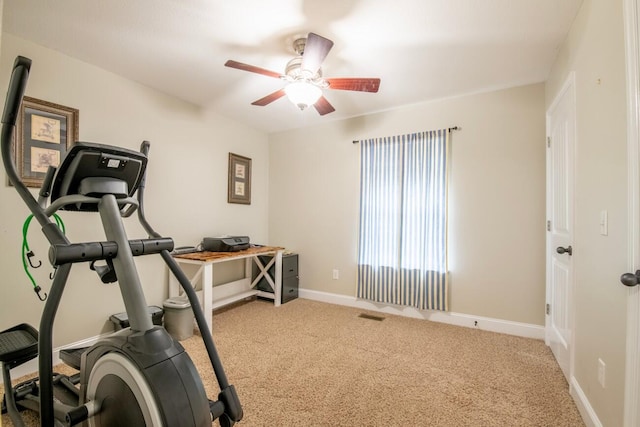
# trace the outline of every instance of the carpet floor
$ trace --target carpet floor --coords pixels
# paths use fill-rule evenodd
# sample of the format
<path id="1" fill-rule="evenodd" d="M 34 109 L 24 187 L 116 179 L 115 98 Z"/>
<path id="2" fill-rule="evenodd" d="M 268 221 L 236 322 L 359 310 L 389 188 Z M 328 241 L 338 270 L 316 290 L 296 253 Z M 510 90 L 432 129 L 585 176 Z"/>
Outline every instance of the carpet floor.
<path id="1" fill-rule="evenodd" d="M 214 339 L 230 382 L 235 385 L 244 410 L 244 418 L 237 426 L 563 426 L 585 426 L 569 393 L 567 383 L 549 348 L 541 341 L 379 313 L 367 313 L 363 310 L 298 299 L 276 308 L 268 301 L 254 300 L 215 312 L 213 318 Z M 210 398 L 215 398 L 219 391 L 200 338 L 197 334 L 181 342 L 197 366 Z M 2 415 L 2 426 L 12 426 L 7 416 Z M 380 320 L 362 317 L 362 313 L 384 318 Z"/>

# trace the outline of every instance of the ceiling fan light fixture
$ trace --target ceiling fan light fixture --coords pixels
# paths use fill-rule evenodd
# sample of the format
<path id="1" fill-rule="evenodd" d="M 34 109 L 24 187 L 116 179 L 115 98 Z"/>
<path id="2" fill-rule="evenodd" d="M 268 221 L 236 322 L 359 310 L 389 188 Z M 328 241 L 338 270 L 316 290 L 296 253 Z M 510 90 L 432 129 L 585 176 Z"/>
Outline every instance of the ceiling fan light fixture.
<path id="1" fill-rule="evenodd" d="M 309 106 L 315 104 L 322 94 L 322 90 L 318 87 L 305 81 L 297 81 L 289 84 L 283 89 L 291 102 L 299 108 L 303 110 Z"/>
<path id="2" fill-rule="evenodd" d="M 283 74 L 255 66 L 231 60 L 226 61 L 225 66 L 262 75 L 279 79 L 285 83 L 285 87 L 251 103 L 257 106 L 265 106 L 286 95 L 294 105 L 303 110 L 312 105 L 321 117 L 336 110 L 323 95 L 324 89 L 333 90 L 368 92 L 373 93 L 378 92 L 380 78 L 363 78 L 359 77 L 351 78 L 324 78 L 321 66 L 333 45 L 333 41 L 311 32 L 306 36 L 296 36 L 293 40 L 293 49 L 297 55 L 287 63 Z"/>

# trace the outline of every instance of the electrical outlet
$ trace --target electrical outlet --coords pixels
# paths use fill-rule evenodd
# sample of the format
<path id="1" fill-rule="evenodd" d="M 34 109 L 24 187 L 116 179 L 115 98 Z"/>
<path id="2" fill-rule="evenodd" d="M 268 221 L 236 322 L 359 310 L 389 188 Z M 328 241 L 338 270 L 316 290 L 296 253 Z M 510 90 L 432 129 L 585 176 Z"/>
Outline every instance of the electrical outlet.
<path id="1" fill-rule="evenodd" d="M 333 280 L 338 280 L 339 278 L 339 271 L 338 269 L 334 269 L 332 275 Z"/>
<path id="2" fill-rule="evenodd" d="M 606 367 L 605 362 L 601 359 L 599 357 L 598 362 L 598 381 L 603 388 L 605 388 L 605 377 Z"/>

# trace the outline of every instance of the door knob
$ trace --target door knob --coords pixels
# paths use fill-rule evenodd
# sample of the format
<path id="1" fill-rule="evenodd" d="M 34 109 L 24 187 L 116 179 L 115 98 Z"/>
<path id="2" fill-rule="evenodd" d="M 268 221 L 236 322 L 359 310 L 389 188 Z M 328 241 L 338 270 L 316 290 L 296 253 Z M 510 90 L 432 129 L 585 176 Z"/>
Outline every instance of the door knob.
<path id="1" fill-rule="evenodd" d="M 570 257 L 572 254 L 572 246 L 569 246 L 565 248 L 560 246 L 556 248 L 556 250 L 558 254 L 562 254 L 567 253 Z"/>
<path id="2" fill-rule="evenodd" d="M 626 286 L 631 287 L 638 285 L 640 282 L 640 270 L 638 270 L 634 273 L 626 273 L 621 276 L 620 280 L 622 284 Z"/>

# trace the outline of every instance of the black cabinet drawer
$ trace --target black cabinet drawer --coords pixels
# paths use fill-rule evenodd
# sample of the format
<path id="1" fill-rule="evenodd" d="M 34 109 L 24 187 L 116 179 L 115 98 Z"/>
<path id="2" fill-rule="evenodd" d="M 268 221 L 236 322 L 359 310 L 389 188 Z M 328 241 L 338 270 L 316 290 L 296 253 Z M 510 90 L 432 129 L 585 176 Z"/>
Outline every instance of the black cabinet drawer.
<path id="1" fill-rule="evenodd" d="M 281 303 L 285 303 L 298 297 L 298 276 L 283 279 L 282 284 L 282 294 Z"/>
<path id="2" fill-rule="evenodd" d="M 282 260 L 282 278 L 285 279 L 285 278 L 298 276 L 298 254 L 290 254 L 288 255 L 283 255 Z M 259 256 L 260 262 L 265 266 L 270 262 L 273 257 L 262 255 L 264 256 Z M 253 277 L 255 278 L 260 271 L 258 267 L 254 263 L 253 268 Z M 269 274 L 273 277 L 275 277 L 275 262 L 269 269 Z"/>
<path id="3" fill-rule="evenodd" d="M 293 254 L 291 255 L 283 256 L 282 263 L 282 276 L 283 280 L 286 278 L 298 276 L 298 256 Z"/>

